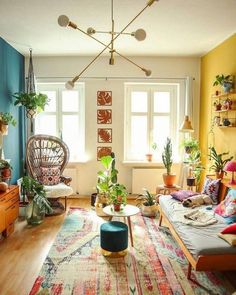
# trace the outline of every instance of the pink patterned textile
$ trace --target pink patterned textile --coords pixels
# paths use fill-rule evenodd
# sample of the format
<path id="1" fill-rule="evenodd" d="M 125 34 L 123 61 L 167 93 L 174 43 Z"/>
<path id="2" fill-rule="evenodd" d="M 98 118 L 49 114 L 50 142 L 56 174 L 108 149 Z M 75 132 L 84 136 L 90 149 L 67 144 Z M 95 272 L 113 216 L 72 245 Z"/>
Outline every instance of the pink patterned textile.
<path id="1" fill-rule="evenodd" d="M 41 175 L 40 180 L 43 185 L 47 185 L 51 186 L 60 183 L 60 166 L 53 166 L 51 167 L 41 167 Z"/>

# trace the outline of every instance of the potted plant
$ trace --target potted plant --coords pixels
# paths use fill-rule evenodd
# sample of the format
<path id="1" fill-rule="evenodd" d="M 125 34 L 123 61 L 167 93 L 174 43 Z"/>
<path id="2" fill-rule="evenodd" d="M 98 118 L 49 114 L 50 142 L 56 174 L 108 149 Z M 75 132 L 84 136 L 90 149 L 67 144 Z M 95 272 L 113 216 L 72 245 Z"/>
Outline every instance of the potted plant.
<path id="1" fill-rule="evenodd" d="M 230 92 L 230 91 L 233 87 L 233 76 L 231 75 L 226 75 L 226 76 L 222 74 L 220 75 L 216 75 L 215 80 L 213 83 L 213 86 L 221 85 L 226 93 Z"/>
<path id="2" fill-rule="evenodd" d="M 125 186 L 121 184 L 117 183 L 115 184 L 113 184 L 110 188 L 108 198 L 109 201 L 108 202 L 113 205 L 114 211 L 119 211 L 122 209 L 122 205 L 124 205 L 126 204 L 126 200 L 128 193 L 126 190 Z"/>
<path id="3" fill-rule="evenodd" d="M 118 172 L 115 167 L 115 157 L 114 153 L 110 156 L 105 156 L 101 157 L 100 161 L 104 169 L 99 171 L 98 174 L 97 187 L 96 185 L 97 191 L 97 195 L 95 203 L 95 208 L 97 215 L 102 216 L 106 215 L 104 214 L 102 209 L 108 204 L 109 200 L 109 196 L 112 185 L 117 183 L 117 176 Z"/>
<path id="4" fill-rule="evenodd" d="M 151 162 L 152 161 L 153 153 L 150 153 L 150 152 L 146 154 L 146 158 L 148 162 Z M 157 149 L 157 144 L 154 142 L 151 146 L 151 147 L 154 153 Z"/>
<path id="5" fill-rule="evenodd" d="M 216 178 L 223 178 L 225 171 L 223 170 L 226 163 L 232 160 L 233 158 L 233 156 L 229 156 L 231 157 L 224 159 L 222 158 L 230 153 L 228 152 L 226 152 L 218 154 L 215 148 L 214 147 L 210 147 L 210 154 L 208 155 L 210 160 L 213 160 L 213 164 L 210 168 L 210 170 L 214 170 L 216 174 Z"/>
<path id="6" fill-rule="evenodd" d="M 45 213 L 52 213 L 52 209 L 50 205 L 50 203 L 46 197 L 46 193 L 43 187 L 44 186 L 34 179 L 28 176 L 24 176 L 21 183 L 21 191 L 23 196 L 23 200 L 26 201 L 26 197 L 29 202 L 29 204 L 26 208 L 26 215 L 27 223 L 32 225 L 36 225 L 42 223 L 43 219 L 44 219 Z"/>
<path id="7" fill-rule="evenodd" d="M 182 141 L 181 146 L 184 147 L 185 153 L 187 154 L 191 154 L 191 152 L 198 149 L 199 145 L 198 141 L 195 139 L 191 137 L 190 138 L 186 138 Z"/>
<path id="8" fill-rule="evenodd" d="M 14 105 L 24 106 L 26 109 L 26 113 L 28 118 L 32 118 L 38 113 L 36 112 L 40 112 L 44 110 L 46 104 L 48 104 L 49 100 L 47 96 L 47 95 L 40 93 L 39 94 L 33 93 L 16 93 L 12 96 L 16 98 Z"/>
<path id="9" fill-rule="evenodd" d="M 7 135 L 8 133 L 8 127 L 11 123 L 12 126 L 16 126 L 16 121 L 12 115 L 11 113 L 7 112 L 3 113 L 2 111 L 0 114 L 0 130 L 3 135 Z"/>
<path id="10" fill-rule="evenodd" d="M 215 100 L 213 104 L 215 108 L 215 111 L 220 111 L 222 108 L 222 103 L 221 105 L 220 100 Z"/>
<path id="11" fill-rule="evenodd" d="M 198 186 L 200 182 L 201 173 L 204 169 L 204 168 L 201 163 L 201 153 L 199 147 L 198 147 L 190 153 L 188 160 L 190 171 L 189 175 L 187 178 L 187 186 Z"/>
<path id="12" fill-rule="evenodd" d="M 144 216 L 151 217 L 155 217 L 157 213 L 158 210 L 156 200 L 154 196 L 146 189 L 144 187 L 144 193 L 136 199 L 139 201 L 142 201 L 138 203 L 137 206 L 140 207 L 141 213 Z"/>
<path id="13" fill-rule="evenodd" d="M 164 144 L 164 150 L 162 154 L 162 160 L 167 172 L 163 174 L 163 179 L 165 186 L 169 187 L 173 187 L 175 182 L 176 176 L 176 174 L 171 173 L 171 168 L 173 163 L 172 156 L 172 145 L 171 140 L 168 136 L 167 139 L 165 146 Z"/>
<path id="14" fill-rule="evenodd" d="M 10 179 L 11 177 L 11 172 L 12 168 L 9 162 L 5 160 L 1 159 L 0 158 L 0 163 L 1 179 L 3 180 Z"/>

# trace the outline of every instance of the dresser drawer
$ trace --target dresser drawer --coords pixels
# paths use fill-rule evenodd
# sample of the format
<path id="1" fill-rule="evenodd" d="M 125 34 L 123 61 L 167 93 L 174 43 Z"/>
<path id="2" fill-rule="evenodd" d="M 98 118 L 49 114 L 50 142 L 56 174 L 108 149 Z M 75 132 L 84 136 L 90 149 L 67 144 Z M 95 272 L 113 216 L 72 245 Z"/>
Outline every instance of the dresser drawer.
<path id="1" fill-rule="evenodd" d="M 19 212 L 19 205 L 17 202 L 15 203 L 8 208 L 7 209 L 5 212 L 5 218 L 6 224 L 7 226 L 11 224 L 15 221 L 18 216 Z"/>
<path id="2" fill-rule="evenodd" d="M 5 209 L 9 207 L 17 201 L 19 201 L 19 197 L 18 188 L 15 189 L 10 191 L 6 194 L 3 195 L 0 199 L 0 207 L 4 207 Z"/>

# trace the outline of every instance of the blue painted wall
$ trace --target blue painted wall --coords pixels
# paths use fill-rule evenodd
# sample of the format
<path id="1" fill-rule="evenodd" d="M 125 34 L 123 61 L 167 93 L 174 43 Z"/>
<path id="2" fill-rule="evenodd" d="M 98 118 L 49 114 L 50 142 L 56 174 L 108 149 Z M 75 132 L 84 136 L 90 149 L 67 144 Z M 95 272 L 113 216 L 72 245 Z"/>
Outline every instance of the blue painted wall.
<path id="1" fill-rule="evenodd" d="M 3 141 L 4 154 L 6 159 L 11 159 L 11 164 L 13 168 L 12 174 L 12 178 L 11 183 L 16 183 L 16 180 L 21 177 L 23 172 L 24 148 L 24 134 L 23 130 L 24 122 L 24 117 L 22 113 L 22 108 L 14 106 L 14 98 L 11 96 L 16 92 L 24 91 L 24 56 L 22 55 L 0 37 L 0 112 L 11 112 L 17 122 L 16 128 L 10 125 L 8 135 L 4 137 Z"/>

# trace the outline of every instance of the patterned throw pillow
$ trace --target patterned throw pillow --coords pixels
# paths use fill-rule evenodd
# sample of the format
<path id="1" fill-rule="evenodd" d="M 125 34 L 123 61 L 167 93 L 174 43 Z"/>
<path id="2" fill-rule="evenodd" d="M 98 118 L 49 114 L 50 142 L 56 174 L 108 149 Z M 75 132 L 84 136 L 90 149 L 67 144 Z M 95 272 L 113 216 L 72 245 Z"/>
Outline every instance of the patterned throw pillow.
<path id="1" fill-rule="evenodd" d="M 199 193 L 188 190 L 178 190 L 180 191 L 175 191 L 169 194 L 173 197 L 171 198 L 173 198 L 182 202 L 183 200 L 195 195 L 198 195 Z"/>
<path id="2" fill-rule="evenodd" d="M 58 184 L 59 182 L 60 184 L 60 166 L 54 166 L 50 167 L 41 167 L 41 183 L 44 185 L 49 185 L 49 186 Z"/>
<path id="3" fill-rule="evenodd" d="M 223 217 L 224 217 L 225 220 L 227 224 L 233 223 L 236 222 L 236 190 L 232 189 L 228 192 L 228 193 L 225 199 L 215 208 L 214 212 L 219 215 Z"/>
<path id="4" fill-rule="evenodd" d="M 206 194 L 211 197 L 212 200 L 214 204 L 217 204 L 218 202 L 218 196 L 220 184 L 221 180 L 219 179 L 214 179 L 206 178 L 204 184 L 203 191 L 202 189 L 202 194 Z"/>

